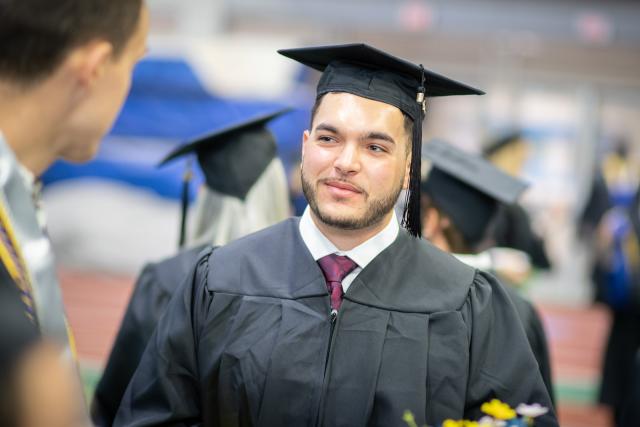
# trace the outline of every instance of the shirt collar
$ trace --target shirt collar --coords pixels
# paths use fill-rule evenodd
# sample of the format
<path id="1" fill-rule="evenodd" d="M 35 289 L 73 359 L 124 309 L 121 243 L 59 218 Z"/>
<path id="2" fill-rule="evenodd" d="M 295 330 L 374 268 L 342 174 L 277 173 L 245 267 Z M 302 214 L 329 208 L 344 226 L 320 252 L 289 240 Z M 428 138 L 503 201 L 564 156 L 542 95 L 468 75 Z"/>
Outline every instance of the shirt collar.
<path id="1" fill-rule="evenodd" d="M 18 170 L 26 186 L 30 192 L 34 192 L 36 188 L 35 184 L 36 182 L 35 175 L 29 170 L 20 163 L 18 161 Z"/>
<path id="2" fill-rule="evenodd" d="M 490 253 L 487 251 L 476 254 L 459 254 L 453 253 L 452 255 L 456 257 L 460 261 L 474 268 L 485 271 L 492 269 L 493 265 L 492 259 Z"/>
<path id="3" fill-rule="evenodd" d="M 311 217 L 310 208 L 306 207 L 299 224 L 299 229 L 303 240 L 313 257 L 316 261 L 325 256 L 331 254 L 335 254 L 347 256 L 359 265 L 360 268 L 364 268 L 381 252 L 394 242 L 399 232 L 399 226 L 395 211 L 387 226 L 377 234 L 361 244 L 348 251 L 340 251 L 318 228 Z"/>
<path id="4" fill-rule="evenodd" d="M 15 155 L 6 141 L 1 131 L 0 132 L 0 155 L 4 150 L 4 154 L 9 156 L 10 159 L 17 165 L 17 169 L 20 176 L 29 191 L 33 191 L 34 188 L 35 178 L 34 174 L 30 171 L 23 165 L 19 162 Z"/>

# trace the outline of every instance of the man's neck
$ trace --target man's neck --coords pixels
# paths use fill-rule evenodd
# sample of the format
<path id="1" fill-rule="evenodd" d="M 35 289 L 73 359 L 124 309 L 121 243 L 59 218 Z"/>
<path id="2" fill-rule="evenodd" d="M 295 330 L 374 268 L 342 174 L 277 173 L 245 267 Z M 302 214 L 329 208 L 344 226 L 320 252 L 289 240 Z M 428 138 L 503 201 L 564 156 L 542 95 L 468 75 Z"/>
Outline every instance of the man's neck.
<path id="1" fill-rule="evenodd" d="M 0 81 L 0 128 L 7 143 L 20 163 L 36 176 L 40 176 L 56 158 L 55 145 L 60 124 L 60 115 L 56 108 L 57 103 L 56 96 L 46 86 L 27 89 L 19 89 L 8 83 Z"/>
<path id="2" fill-rule="evenodd" d="M 352 230 L 347 230 L 331 226 L 323 222 L 311 211 L 311 217 L 314 223 L 323 235 L 341 251 L 349 251 L 365 242 L 382 231 L 389 223 L 393 217 L 393 210 L 386 215 L 377 223 L 371 226 L 362 229 Z"/>

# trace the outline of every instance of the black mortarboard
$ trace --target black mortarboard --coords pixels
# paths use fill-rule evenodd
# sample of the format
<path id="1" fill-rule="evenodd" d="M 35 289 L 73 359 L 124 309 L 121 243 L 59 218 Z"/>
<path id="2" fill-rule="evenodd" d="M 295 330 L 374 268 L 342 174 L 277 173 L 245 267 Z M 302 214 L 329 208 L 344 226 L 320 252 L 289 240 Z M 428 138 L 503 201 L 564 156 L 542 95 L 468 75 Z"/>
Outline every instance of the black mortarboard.
<path id="1" fill-rule="evenodd" d="M 503 148 L 512 144 L 518 141 L 522 138 L 522 133 L 519 131 L 510 131 L 488 142 L 482 149 L 482 155 L 486 157 L 490 156 L 499 151 Z"/>
<path id="2" fill-rule="evenodd" d="M 276 155 L 277 148 L 274 137 L 266 127 L 266 123 L 291 110 L 286 108 L 270 113 L 257 116 L 234 123 L 200 137 L 170 152 L 159 164 L 162 165 L 178 157 L 192 153 L 196 153 L 198 161 L 204 174 L 206 185 L 215 191 L 241 199 L 245 199 L 249 191 Z M 183 196 L 183 211 L 180 243 L 184 243 L 184 231 L 186 220 L 185 198 Z M 190 179 L 187 172 L 185 180 Z"/>
<path id="3" fill-rule="evenodd" d="M 434 140 L 425 145 L 424 154 L 432 163 L 432 168 L 421 185 L 421 190 L 429 195 L 435 205 L 450 217 L 469 245 L 476 245 L 485 237 L 487 228 L 497 211 L 500 203 L 507 204 L 515 203 L 520 194 L 527 188 L 528 184 L 503 172 L 481 157 L 467 153 L 443 141 Z"/>
<path id="4" fill-rule="evenodd" d="M 427 70 L 421 65 L 416 65 L 364 44 L 346 44 L 340 45 L 311 47 L 279 50 L 280 54 L 302 63 L 323 73 L 317 87 L 317 97 L 332 92 L 345 92 L 386 103 L 397 107 L 413 120 L 412 151 L 413 155 L 410 170 L 410 187 L 407 193 L 407 202 L 402 224 L 415 236 L 420 236 L 420 205 L 419 201 L 422 122 L 426 109 L 425 97 L 453 95 L 483 94 L 484 92 Z"/>

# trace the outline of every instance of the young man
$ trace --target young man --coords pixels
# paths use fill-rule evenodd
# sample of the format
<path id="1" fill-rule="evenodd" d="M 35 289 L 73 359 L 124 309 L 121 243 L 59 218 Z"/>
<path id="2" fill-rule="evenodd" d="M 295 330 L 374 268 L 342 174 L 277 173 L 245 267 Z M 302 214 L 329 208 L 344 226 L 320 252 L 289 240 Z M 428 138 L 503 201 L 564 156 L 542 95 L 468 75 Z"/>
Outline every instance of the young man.
<path id="1" fill-rule="evenodd" d="M 0 255 L 3 263 L 21 293 L 25 307 L 33 321 L 45 335 L 68 347 L 72 347 L 67 327 L 50 245 L 44 229 L 44 221 L 37 205 L 37 179 L 56 159 L 87 161 L 95 154 L 101 139 L 111 126 L 128 91 L 133 67 L 145 52 L 148 27 L 148 14 L 142 0 L 63 0 L 52 2 L 45 0 L 1 0 L 0 5 Z"/>
<path id="2" fill-rule="evenodd" d="M 516 315 L 503 289 L 489 276 L 463 264 L 419 238 L 419 190 L 421 127 L 425 106 L 423 97 L 452 94 L 477 94 L 481 92 L 365 45 L 345 45 L 280 51 L 286 55 L 323 71 L 310 129 L 303 134 L 302 178 L 309 208 L 300 219 L 292 219 L 203 254 L 162 317 L 125 394 L 115 424 L 121 426 L 165 425 L 284 426 L 401 426 L 404 411 L 412 410 L 418 423 L 438 424 L 446 418 L 478 417 L 481 403 L 495 396 L 513 404 L 523 402 L 549 404 L 548 397 Z M 409 189 L 408 211 L 404 222 L 409 231 L 400 230 L 393 208 L 402 188 Z M 541 425 L 558 425 L 552 414 Z"/>

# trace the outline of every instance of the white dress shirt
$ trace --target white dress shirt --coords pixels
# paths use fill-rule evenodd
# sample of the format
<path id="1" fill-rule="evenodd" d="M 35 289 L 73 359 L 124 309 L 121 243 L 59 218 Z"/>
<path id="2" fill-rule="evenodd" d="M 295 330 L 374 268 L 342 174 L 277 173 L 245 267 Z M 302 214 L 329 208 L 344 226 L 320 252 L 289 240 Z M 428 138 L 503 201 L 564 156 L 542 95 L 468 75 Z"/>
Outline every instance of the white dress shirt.
<path id="1" fill-rule="evenodd" d="M 366 241 L 352 249 L 347 251 L 340 251 L 318 228 L 311 217 L 310 208 L 307 206 L 300 220 L 299 228 L 303 241 L 316 261 L 325 256 L 332 254 L 336 254 L 342 256 L 347 256 L 357 264 L 356 268 L 343 279 L 342 284 L 344 292 L 346 293 L 350 285 L 357 276 L 377 255 L 394 242 L 399 232 L 399 227 L 397 218 L 395 212 L 386 227 L 378 233 Z"/>

